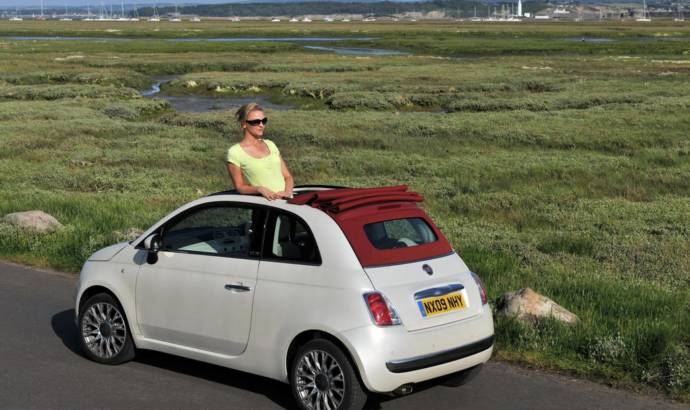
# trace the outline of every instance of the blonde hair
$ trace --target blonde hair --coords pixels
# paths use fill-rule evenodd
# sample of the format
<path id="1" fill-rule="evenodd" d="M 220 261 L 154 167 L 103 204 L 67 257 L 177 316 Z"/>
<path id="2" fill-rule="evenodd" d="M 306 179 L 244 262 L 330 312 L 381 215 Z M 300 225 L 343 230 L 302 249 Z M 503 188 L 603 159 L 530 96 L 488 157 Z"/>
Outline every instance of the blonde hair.
<path id="1" fill-rule="evenodd" d="M 250 112 L 257 111 L 264 111 L 263 108 L 256 103 L 252 102 L 241 106 L 235 113 L 236 120 L 240 123 L 245 122 Z"/>

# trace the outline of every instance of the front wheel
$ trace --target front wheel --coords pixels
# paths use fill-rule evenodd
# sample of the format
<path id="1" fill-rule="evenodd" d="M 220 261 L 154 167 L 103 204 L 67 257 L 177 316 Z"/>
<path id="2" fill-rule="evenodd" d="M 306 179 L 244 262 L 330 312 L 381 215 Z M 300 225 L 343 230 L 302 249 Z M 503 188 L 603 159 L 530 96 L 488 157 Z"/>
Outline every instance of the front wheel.
<path id="1" fill-rule="evenodd" d="M 78 320 L 80 335 L 80 344 L 88 357 L 95 361 L 106 364 L 119 364 L 131 360 L 135 354 L 135 350 L 123 309 L 114 297 L 106 293 L 100 293 L 89 298 L 80 309 Z"/>
<path id="2" fill-rule="evenodd" d="M 367 396 L 352 365 L 341 349 L 331 342 L 324 339 L 315 339 L 302 346 L 298 351 L 291 365 L 291 388 L 294 396 L 300 407 L 305 410 L 328 409 L 361 409 L 366 402 Z"/>

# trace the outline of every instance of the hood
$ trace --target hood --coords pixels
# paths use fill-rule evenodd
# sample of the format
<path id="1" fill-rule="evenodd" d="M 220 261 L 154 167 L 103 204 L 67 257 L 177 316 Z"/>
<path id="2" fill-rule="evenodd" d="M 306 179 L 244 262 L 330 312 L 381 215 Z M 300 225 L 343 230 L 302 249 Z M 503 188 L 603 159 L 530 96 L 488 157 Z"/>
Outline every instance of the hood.
<path id="1" fill-rule="evenodd" d="M 117 244 L 106 247 L 97 251 L 88 258 L 89 261 L 107 261 L 111 259 L 124 248 L 130 244 L 127 242 L 122 242 Z"/>

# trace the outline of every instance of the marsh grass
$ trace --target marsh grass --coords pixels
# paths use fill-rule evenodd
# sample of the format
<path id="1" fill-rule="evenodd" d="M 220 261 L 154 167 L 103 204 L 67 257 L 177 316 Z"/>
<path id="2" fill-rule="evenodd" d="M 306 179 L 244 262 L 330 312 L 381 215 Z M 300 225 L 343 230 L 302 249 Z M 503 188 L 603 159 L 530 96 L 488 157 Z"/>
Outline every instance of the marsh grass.
<path id="1" fill-rule="evenodd" d="M 683 400 L 690 400 L 690 80 L 690 41 L 643 42 L 658 37 L 687 37 L 689 28 L 681 25 L 574 24 L 464 25 L 443 23 L 397 26 L 390 24 L 314 25 L 312 31 L 289 31 L 266 24 L 248 23 L 232 27 L 214 22 L 193 26 L 135 24 L 113 35 L 155 38 L 115 42 L 0 41 L 0 214 L 40 208 L 65 223 L 65 230 L 49 235 L 32 235 L 0 223 L 0 257 L 75 272 L 94 250 L 124 239 L 122 233 L 132 228 L 144 229 L 182 203 L 229 187 L 223 159 L 225 151 L 239 136 L 230 111 L 177 114 L 165 101 L 141 98 L 137 91 L 148 87 L 159 74 L 181 75 L 162 88 L 165 95 L 262 96 L 296 105 L 295 111 L 269 111 L 268 137 L 275 140 L 298 182 L 354 186 L 408 184 L 426 197 L 424 205 L 467 264 L 485 280 L 492 301 L 505 292 L 529 286 L 578 314 L 582 323 L 572 328 L 549 320 L 531 324 L 496 318 L 498 357 L 566 370 L 610 383 L 653 386 Z M 364 35 L 376 38 L 366 45 L 407 48 L 424 54 L 399 57 L 350 57 L 310 52 L 290 43 L 172 43 L 160 38 L 224 35 Z M 102 24 L 25 24 L 0 27 L 0 34 L 40 35 L 42 26 L 55 34 L 104 36 Z M 573 36 L 614 37 L 619 41 L 603 45 L 562 40 Z M 481 58 L 456 58 L 471 53 Z"/>

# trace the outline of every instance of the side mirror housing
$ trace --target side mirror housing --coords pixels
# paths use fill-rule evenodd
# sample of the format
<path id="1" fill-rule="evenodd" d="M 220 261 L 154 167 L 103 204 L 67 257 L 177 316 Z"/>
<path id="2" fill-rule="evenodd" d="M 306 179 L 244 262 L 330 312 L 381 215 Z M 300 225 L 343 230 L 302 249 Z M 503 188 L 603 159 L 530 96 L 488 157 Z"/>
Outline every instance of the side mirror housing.
<path id="1" fill-rule="evenodd" d="M 161 238 L 159 234 L 155 233 L 146 238 L 144 241 L 144 248 L 149 251 L 155 253 L 156 253 L 160 250 L 161 246 Z"/>

